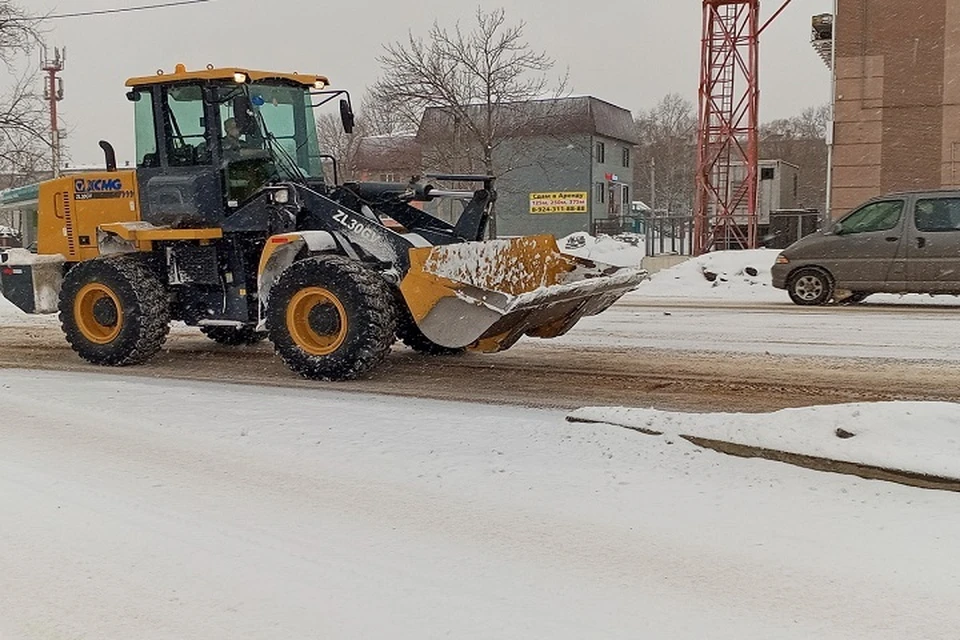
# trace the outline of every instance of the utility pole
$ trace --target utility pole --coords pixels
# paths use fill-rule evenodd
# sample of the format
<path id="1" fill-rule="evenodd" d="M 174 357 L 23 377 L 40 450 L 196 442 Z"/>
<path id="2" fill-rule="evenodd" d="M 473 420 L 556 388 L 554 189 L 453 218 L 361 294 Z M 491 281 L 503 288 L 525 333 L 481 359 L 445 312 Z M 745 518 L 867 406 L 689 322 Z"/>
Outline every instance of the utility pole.
<path id="1" fill-rule="evenodd" d="M 650 162 L 650 205 L 651 211 L 656 211 L 656 162 L 654 157 L 651 157 Z"/>
<path id="2" fill-rule="evenodd" d="M 50 127 L 52 158 L 52 169 L 54 177 L 59 177 L 61 162 L 61 138 L 58 117 L 58 102 L 63 99 L 64 95 L 62 78 L 57 75 L 65 68 L 66 48 L 54 48 L 54 54 L 51 59 L 48 55 L 46 47 L 41 51 L 41 68 L 46 74 L 44 90 L 44 99 L 48 101 L 50 114 Z"/>

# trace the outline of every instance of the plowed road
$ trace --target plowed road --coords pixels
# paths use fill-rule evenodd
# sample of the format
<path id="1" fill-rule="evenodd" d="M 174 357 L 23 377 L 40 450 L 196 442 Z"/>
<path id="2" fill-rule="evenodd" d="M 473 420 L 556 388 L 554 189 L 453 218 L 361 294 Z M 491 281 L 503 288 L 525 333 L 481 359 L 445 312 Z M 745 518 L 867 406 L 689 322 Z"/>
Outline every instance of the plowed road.
<path id="1" fill-rule="evenodd" d="M 146 365 L 112 371 L 132 376 L 221 381 L 278 386 L 311 387 L 434 398 L 565 408 L 594 404 L 617 404 L 691 410 L 756 411 L 824 403 L 902 399 L 960 400 L 960 334 L 956 308 L 883 305 L 807 310 L 789 306 L 632 300 L 581 323 L 569 336 L 553 341 L 526 341 L 502 354 L 428 358 L 398 346 L 370 379 L 345 383 L 323 383 L 300 379 L 285 368 L 267 343 L 251 347 L 223 347 L 212 343 L 193 329 L 174 329 L 162 354 Z M 76 358 L 55 326 L 0 326 L 0 367 L 77 371 L 103 371 Z"/>

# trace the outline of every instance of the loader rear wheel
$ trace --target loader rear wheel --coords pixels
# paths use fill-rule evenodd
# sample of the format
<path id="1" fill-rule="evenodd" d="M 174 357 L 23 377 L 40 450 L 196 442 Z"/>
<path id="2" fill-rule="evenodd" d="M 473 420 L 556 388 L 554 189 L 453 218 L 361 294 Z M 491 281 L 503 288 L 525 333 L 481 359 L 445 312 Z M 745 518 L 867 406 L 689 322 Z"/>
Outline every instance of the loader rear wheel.
<path id="1" fill-rule="evenodd" d="M 150 270 L 133 259 L 121 257 L 107 259 L 99 258 L 78 264 L 69 270 L 64 279 L 59 300 L 60 322 L 68 343 L 80 357 L 94 364 L 113 366 L 122 366 L 143 363 L 159 351 L 169 330 L 170 314 L 168 292 Z"/>
<path id="2" fill-rule="evenodd" d="M 254 326 L 231 327 L 227 326 L 203 326 L 200 331 L 213 341 L 223 345 L 229 346 L 252 345 L 262 341 L 268 337 L 266 333 L 256 331 Z"/>
<path id="3" fill-rule="evenodd" d="M 442 346 L 432 341 L 424 335 L 417 325 L 406 306 L 405 302 L 399 300 L 399 306 L 396 336 L 406 346 L 422 354 L 433 356 L 445 356 L 462 354 L 466 351 L 466 347 L 455 348 Z"/>
<path id="4" fill-rule="evenodd" d="M 366 375 L 382 362 L 393 343 L 396 320 L 392 294 L 388 284 L 379 274 L 360 263 L 339 256 L 312 257 L 295 263 L 283 272 L 271 289 L 267 313 L 267 324 L 270 338 L 278 354 L 292 370 L 307 378 L 325 380 L 350 380 Z"/>

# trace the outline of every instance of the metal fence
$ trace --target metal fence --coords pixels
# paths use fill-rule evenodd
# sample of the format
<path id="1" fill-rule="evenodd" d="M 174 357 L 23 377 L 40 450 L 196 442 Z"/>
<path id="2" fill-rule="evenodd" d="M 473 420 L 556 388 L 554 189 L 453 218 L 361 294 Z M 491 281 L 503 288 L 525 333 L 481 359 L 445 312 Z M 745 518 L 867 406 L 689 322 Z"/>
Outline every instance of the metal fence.
<path id="1" fill-rule="evenodd" d="M 693 214 L 677 214 L 659 211 L 640 214 L 597 220 L 593 222 L 593 236 L 602 234 L 613 236 L 624 234 L 633 234 L 645 238 L 646 256 L 665 255 L 691 255 L 693 235 Z"/>

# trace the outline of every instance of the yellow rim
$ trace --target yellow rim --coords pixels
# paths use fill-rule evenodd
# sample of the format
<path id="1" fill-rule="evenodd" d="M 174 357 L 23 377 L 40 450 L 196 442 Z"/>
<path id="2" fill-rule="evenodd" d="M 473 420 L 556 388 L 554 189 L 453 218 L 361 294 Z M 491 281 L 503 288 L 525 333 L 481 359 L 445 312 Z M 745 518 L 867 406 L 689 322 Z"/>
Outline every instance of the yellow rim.
<path id="1" fill-rule="evenodd" d="M 347 315 L 343 306 L 337 297 L 326 289 L 319 287 L 310 287 L 298 291 L 289 302 L 286 312 L 286 322 L 288 331 L 297 346 L 311 355 L 324 356 L 335 352 L 343 343 L 346 338 L 348 327 Z M 330 305 L 337 314 L 338 326 L 329 333 L 319 333 L 311 324 L 310 317 L 316 308 Z"/>
<path id="2" fill-rule="evenodd" d="M 74 317 L 79 330 L 84 337 L 91 342 L 98 344 L 107 344 L 113 341 L 119 334 L 123 325 L 123 312 L 118 297 L 109 287 L 100 283 L 90 283 L 81 288 L 76 297 L 73 305 Z M 96 317 L 95 308 L 97 303 L 105 299 L 112 301 L 117 315 L 115 324 L 104 324 Z"/>

